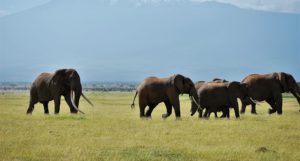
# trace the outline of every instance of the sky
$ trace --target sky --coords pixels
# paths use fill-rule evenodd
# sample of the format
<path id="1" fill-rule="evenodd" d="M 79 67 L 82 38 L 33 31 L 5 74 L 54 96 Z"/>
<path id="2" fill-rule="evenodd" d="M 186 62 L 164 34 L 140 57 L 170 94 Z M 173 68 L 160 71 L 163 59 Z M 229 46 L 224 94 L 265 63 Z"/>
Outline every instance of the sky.
<path id="1" fill-rule="evenodd" d="M 290 73 L 300 82 L 300 0 L 246 0 L 242 1 L 232 0 L 81 0 L 0 0 L 0 61 L 0 82 L 13 81 L 19 82 L 23 81 L 30 82 L 41 72 L 52 72 L 60 68 L 75 68 L 81 76 L 82 81 L 140 81 L 146 77 L 151 76 L 164 77 L 179 73 L 189 77 L 194 81 L 203 80 L 211 80 L 216 77 L 231 80 L 240 80 L 252 73 L 268 73 L 282 71 Z"/>

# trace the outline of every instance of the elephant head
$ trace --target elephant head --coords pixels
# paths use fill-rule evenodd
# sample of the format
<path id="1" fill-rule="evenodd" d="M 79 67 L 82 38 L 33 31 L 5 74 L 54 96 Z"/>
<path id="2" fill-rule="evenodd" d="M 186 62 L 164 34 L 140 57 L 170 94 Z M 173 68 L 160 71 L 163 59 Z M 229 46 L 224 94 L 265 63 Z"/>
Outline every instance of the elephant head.
<path id="1" fill-rule="evenodd" d="M 275 79 L 279 80 L 280 84 L 282 87 L 283 93 L 286 92 L 291 92 L 294 96 L 295 97 L 296 97 L 299 104 L 300 104 L 300 89 L 297 83 L 292 75 L 288 73 L 281 72 L 279 73 L 274 73 L 274 75 Z"/>
<path id="2" fill-rule="evenodd" d="M 78 112 L 84 113 L 78 108 L 79 106 L 79 102 L 81 94 L 85 100 L 93 106 L 93 104 L 84 96 L 82 92 L 82 88 L 81 84 L 80 77 L 76 70 L 72 69 L 60 69 L 55 72 L 51 80 L 51 81 L 50 85 L 53 84 L 55 89 L 55 91 L 59 91 L 58 94 L 61 94 L 67 96 L 69 99 L 70 97 L 71 105 L 68 106 L 71 106 L 78 111 L 73 111 L 75 112 L 80 111 Z"/>
<path id="3" fill-rule="evenodd" d="M 197 91 L 193 82 L 190 78 L 182 76 L 183 75 L 178 74 L 171 77 L 171 84 L 174 85 L 174 86 L 180 94 L 189 94 L 191 100 L 200 108 L 200 104 L 198 100 L 197 102 L 198 98 Z"/>
<path id="4" fill-rule="evenodd" d="M 193 82 L 190 78 L 182 76 L 183 75 L 178 74 L 171 77 L 171 84 L 174 85 L 174 86 L 180 94 L 189 94 L 191 100 L 200 108 L 200 103 L 198 102 L 198 98 L 197 91 Z"/>
<path id="5" fill-rule="evenodd" d="M 247 92 L 248 93 L 246 84 L 235 81 L 231 82 L 228 82 L 227 86 L 229 93 L 229 95 L 233 98 L 235 98 L 246 99 L 248 96 Z"/>
<path id="6" fill-rule="evenodd" d="M 214 78 L 212 81 L 212 82 L 219 83 L 224 83 L 229 82 L 227 80 L 218 78 Z"/>

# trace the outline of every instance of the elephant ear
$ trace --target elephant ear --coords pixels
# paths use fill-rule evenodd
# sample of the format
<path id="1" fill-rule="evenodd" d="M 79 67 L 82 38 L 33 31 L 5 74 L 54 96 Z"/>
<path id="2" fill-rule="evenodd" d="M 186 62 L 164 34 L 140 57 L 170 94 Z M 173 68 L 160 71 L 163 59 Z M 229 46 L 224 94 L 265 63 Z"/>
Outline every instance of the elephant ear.
<path id="1" fill-rule="evenodd" d="M 233 82 L 228 83 L 228 88 L 231 89 L 235 89 L 239 87 L 240 86 L 240 82 L 235 81 L 231 81 Z"/>
<path id="2" fill-rule="evenodd" d="M 284 91 L 284 92 L 288 92 L 289 90 L 287 79 L 287 74 L 283 72 L 279 72 L 281 73 L 277 73 L 277 79 L 279 80 L 282 87 Z"/>
<path id="3" fill-rule="evenodd" d="M 235 95 L 237 93 L 240 86 L 240 82 L 234 81 L 230 82 L 227 84 L 228 90 L 229 88 L 230 93 Z"/>
<path id="4" fill-rule="evenodd" d="M 51 81 L 50 85 L 51 83 L 58 84 L 62 83 L 62 82 L 65 78 L 67 69 L 60 69 L 56 71 L 53 76 L 51 80 Z"/>
<path id="5" fill-rule="evenodd" d="M 171 84 L 174 85 L 175 88 L 177 88 L 177 90 L 181 93 L 185 92 L 184 91 L 184 76 L 183 76 L 179 74 L 172 76 L 171 80 Z"/>

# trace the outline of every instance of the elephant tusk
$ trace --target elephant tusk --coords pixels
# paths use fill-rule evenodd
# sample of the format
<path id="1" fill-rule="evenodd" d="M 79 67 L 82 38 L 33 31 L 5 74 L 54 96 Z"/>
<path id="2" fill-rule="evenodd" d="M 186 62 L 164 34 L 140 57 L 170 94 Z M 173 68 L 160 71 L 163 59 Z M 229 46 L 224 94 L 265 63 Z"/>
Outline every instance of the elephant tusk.
<path id="1" fill-rule="evenodd" d="M 249 97 L 252 102 L 258 104 L 260 102 L 256 100 L 255 100 L 250 97 Z"/>
<path id="2" fill-rule="evenodd" d="M 82 92 L 81 94 L 86 101 L 93 107 L 94 107 L 93 103 L 87 98 L 86 97 Z"/>
<path id="3" fill-rule="evenodd" d="M 199 104 L 197 102 L 193 96 L 191 96 L 193 101 L 198 107 L 198 109 L 203 110 Z"/>
<path id="4" fill-rule="evenodd" d="M 70 96 L 71 102 L 74 108 L 78 111 L 83 114 L 85 114 L 83 111 L 79 110 L 77 106 L 75 105 L 73 97 L 73 91 L 71 90 Z"/>

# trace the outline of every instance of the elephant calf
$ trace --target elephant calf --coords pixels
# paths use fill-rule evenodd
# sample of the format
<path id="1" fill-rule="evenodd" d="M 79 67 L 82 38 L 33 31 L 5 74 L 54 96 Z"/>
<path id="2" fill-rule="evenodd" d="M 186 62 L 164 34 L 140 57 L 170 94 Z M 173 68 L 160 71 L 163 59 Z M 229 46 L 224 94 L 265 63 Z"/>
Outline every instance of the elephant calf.
<path id="1" fill-rule="evenodd" d="M 212 82 L 206 83 L 202 85 L 202 86 L 197 92 L 201 108 L 206 109 L 204 115 L 202 115 L 206 118 L 210 116 L 208 115 L 212 112 L 222 111 L 225 112 L 225 117 L 226 115 L 229 119 L 229 107 L 233 107 L 234 109 L 236 118 L 239 118 L 239 112 L 237 98 L 243 99 L 247 97 L 247 90 L 246 85 L 238 82 L 232 82 L 220 83 Z M 194 114 L 197 110 L 196 106 L 192 106 L 191 111 L 191 115 L 195 115 Z"/>
<path id="2" fill-rule="evenodd" d="M 211 81 L 209 82 L 202 81 L 199 81 L 195 83 L 195 87 L 197 91 L 200 90 L 201 87 L 204 87 L 202 86 L 206 84 L 204 83 L 213 83 L 211 82 L 218 83 L 224 83 L 228 82 L 227 80 L 223 79 L 216 78 Z M 225 110 L 230 107 L 218 107 L 217 111 L 214 111 L 215 116 L 216 118 L 218 117 L 217 112 L 223 112 L 222 116 L 220 117 L 226 117 L 226 112 Z M 202 114 L 203 110 L 199 108 L 198 107 L 199 118 L 202 118 Z M 197 106 L 192 100 L 191 103 L 192 107 L 190 108 L 197 108 Z M 198 96 L 199 98 L 199 95 Z"/>
<path id="3" fill-rule="evenodd" d="M 192 99 L 195 103 L 199 105 L 196 101 L 198 96 L 195 88 L 194 84 L 191 79 L 183 76 L 179 74 L 165 78 L 149 77 L 144 80 L 138 87 L 131 107 L 134 107 L 134 102 L 137 95 L 138 95 L 139 99 L 140 117 L 150 117 L 153 110 L 159 103 L 164 102 L 167 109 L 167 113 L 163 114 L 161 117 L 166 118 L 171 115 L 173 106 L 175 112 L 176 118 L 180 118 L 181 115 L 180 110 L 179 94 L 189 94 Z M 146 106 L 150 108 L 145 112 Z"/>
<path id="4" fill-rule="evenodd" d="M 28 107 L 27 114 L 31 114 L 34 109 L 34 105 L 39 102 L 43 104 L 44 108 L 44 113 L 49 115 L 48 105 L 49 101 L 54 100 L 55 106 L 55 114 L 58 114 L 60 110 L 60 97 L 63 95 L 70 109 L 71 113 L 75 113 L 79 112 L 84 113 L 78 108 L 79 104 L 79 100 L 81 95 L 93 106 L 93 104 L 84 96 L 82 92 L 82 88 L 79 75 L 76 70 L 72 69 L 61 69 L 53 73 L 42 73 L 36 78 L 32 84 L 30 91 L 30 102 Z"/>

